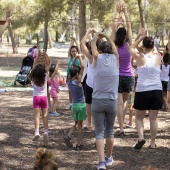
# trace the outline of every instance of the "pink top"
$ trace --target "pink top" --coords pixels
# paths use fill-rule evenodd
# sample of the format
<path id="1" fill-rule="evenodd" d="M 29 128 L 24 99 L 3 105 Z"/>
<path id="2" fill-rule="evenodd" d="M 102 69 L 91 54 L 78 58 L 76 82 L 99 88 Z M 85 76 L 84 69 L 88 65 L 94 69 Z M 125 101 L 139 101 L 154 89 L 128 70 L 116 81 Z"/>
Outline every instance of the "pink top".
<path id="1" fill-rule="evenodd" d="M 132 59 L 130 52 L 128 51 L 127 42 L 125 42 L 123 46 L 118 48 L 119 58 L 119 75 L 124 76 L 134 76 L 134 75 L 131 64 L 131 57 Z"/>
<path id="2" fill-rule="evenodd" d="M 51 89 L 54 90 L 58 91 L 59 84 L 58 80 L 58 76 L 56 75 L 52 81 L 51 79 Z"/>
<path id="3" fill-rule="evenodd" d="M 33 92 L 33 96 L 47 96 L 47 84 L 48 74 L 46 73 L 44 85 L 42 86 L 38 86 L 33 83 L 33 87 L 34 91 Z"/>

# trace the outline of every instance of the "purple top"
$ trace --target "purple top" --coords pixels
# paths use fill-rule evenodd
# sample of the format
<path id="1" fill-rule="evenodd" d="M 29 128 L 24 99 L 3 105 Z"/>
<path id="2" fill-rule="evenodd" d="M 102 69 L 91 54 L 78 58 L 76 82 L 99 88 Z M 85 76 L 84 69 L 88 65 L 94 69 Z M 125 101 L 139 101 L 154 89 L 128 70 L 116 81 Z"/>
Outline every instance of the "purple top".
<path id="1" fill-rule="evenodd" d="M 127 42 L 125 42 L 123 46 L 118 48 L 119 58 L 119 75 L 124 76 L 134 76 L 134 74 L 132 70 L 131 61 L 131 57 L 132 59 L 130 52 L 128 51 Z"/>

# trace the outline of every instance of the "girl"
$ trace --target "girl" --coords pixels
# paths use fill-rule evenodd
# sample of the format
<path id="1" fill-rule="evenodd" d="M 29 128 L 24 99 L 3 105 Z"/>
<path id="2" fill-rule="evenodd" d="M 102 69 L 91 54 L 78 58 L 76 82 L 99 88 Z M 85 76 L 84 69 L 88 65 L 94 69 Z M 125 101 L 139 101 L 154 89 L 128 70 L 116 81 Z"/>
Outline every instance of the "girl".
<path id="1" fill-rule="evenodd" d="M 86 107 L 84 101 L 84 94 L 83 87 L 81 81 L 84 69 L 84 65 L 83 64 L 81 55 L 77 55 L 76 59 L 75 57 L 74 59 L 71 67 L 70 70 L 68 83 L 68 87 L 70 91 L 72 99 L 72 112 L 75 123 L 71 128 L 68 134 L 64 139 L 66 144 L 68 147 L 72 147 L 73 146 L 71 142 L 71 137 L 77 126 L 78 131 L 77 142 L 75 150 L 81 150 L 83 149 L 83 145 L 81 145 L 82 135 L 82 128 L 83 120 L 87 119 L 86 118 Z M 79 60 L 81 65 L 81 69 L 80 67 L 75 65 L 75 62 L 78 57 Z"/>
<path id="2" fill-rule="evenodd" d="M 49 113 L 49 115 L 57 116 L 61 115 L 57 112 L 56 111 L 57 106 L 58 102 L 58 101 L 59 81 L 60 75 L 58 71 L 58 66 L 59 62 L 58 60 L 56 64 L 52 64 L 49 70 L 49 75 L 51 82 L 50 80 L 51 84 L 51 88 L 50 93 L 51 97 L 53 100 L 52 108 L 52 112 Z"/>
<path id="3" fill-rule="evenodd" d="M 131 26 L 128 13 L 127 10 L 127 4 L 123 2 L 124 3 L 118 4 L 117 5 L 117 11 L 118 13 L 114 21 L 114 23 L 112 29 L 112 33 L 111 37 L 114 42 L 118 50 L 119 56 L 119 74 L 118 101 L 118 111 L 117 115 L 118 121 L 120 128 L 120 130 L 117 135 L 119 136 L 124 135 L 124 120 L 127 108 L 127 103 L 129 96 L 131 90 L 132 92 L 132 89 L 134 85 L 134 74 L 132 70 L 131 58 L 132 58 L 130 53 L 129 50 L 129 45 L 131 45 L 132 41 L 132 33 Z M 126 30 L 124 20 L 120 14 L 121 10 L 123 12 L 126 20 L 126 25 L 127 29 Z"/>
<path id="4" fill-rule="evenodd" d="M 33 141 L 38 141 L 38 140 L 40 136 L 39 132 L 40 118 L 40 108 L 42 111 L 42 117 L 44 128 L 44 136 L 43 134 L 44 143 L 48 143 L 48 107 L 47 88 L 48 73 L 49 67 L 49 59 L 45 51 L 42 54 L 39 50 L 39 54 L 38 56 L 34 61 L 33 69 L 32 70 L 30 76 L 30 80 L 32 81 L 33 89 L 33 103 L 34 113 L 35 129 L 35 133 L 33 139 Z M 44 59 L 43 65 L 41 64 L 39 64 L 40 58 L 39 60 L 39 56 L 43 57 Z"/>

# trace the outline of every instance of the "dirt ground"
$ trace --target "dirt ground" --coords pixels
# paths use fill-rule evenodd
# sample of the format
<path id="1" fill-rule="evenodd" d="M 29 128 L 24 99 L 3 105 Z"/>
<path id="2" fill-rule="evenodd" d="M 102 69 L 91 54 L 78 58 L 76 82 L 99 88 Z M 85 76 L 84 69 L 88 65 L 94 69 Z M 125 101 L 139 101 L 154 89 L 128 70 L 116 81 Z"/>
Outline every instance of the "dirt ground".
<path id="1" fill-rule="evenodd" d="M 15 91 L 10 91 L 8 92 L 0 93 L 0 160 L 2 160 L 6 166 L 8 170 L 29 170 L 33 169 L 33 165 L 36 149 L 43 144 L 33 143 L 32 140 L 34 129 L 34 118 L 32 106 L 32 91 L 25 91 L 21 92 Z M 139 170 L 144 166 L 149 165 L 159 169 L 160 170 L 170 170 L 170 114 L 169 112 L 160 112 L 158 119 L 158 131 L 156 143 L 157 145 L 156 149 L 148 149 L 150 137 L 148 117 L 145 118 L 145 131 L 146 143 L 140 152 L 136 152 L 132 149 L 137 140 L 137 133 L 135 128 L 125 128 L 126 136 L 122 137 L 115 137 L 115 141 L 113 150 L 114 164 L 106 170 Z M 76 151 L 73 149 L 68 149 L 65 145 L 63 138 L 67 133 L 73 123 L 71 112 L 72 111 L 64 109 L 68 102 L 68 91 L 60 91 L 59 96 L 59 100 L 58 111 L 61 115 L 58 117 L 49 117 L 49 143 L 46 147 L 51 150 L 53 150 L 57 157 L 60 170 L 97 170 L 98 156 L 95 147 L 94 129 L 90 130 L 84 130 L 83 135 L 84 150 L 80 151 Z M 22 55 L 10 55 L 9 59 L 11 68 L 20 68 L 23 57 Z M 0 54 L 0 65 L 1 71 L 7 69 L 6 58 L 3 54 Z M 62 61 L 61 69 L 65 69 L 67 65 L 67 58 L 63 58 Z M 116 119 L 115 126 L 115 131 L 118 131 L 118 124 Z M 42 120 L 41 121 L 41 125 L 40 132 L 43 133 Z M 76 139 L 76 132 L 73 137 L 73 143 Z M 51 58 L 53 62 L 57 58 Z M 128 120 L 128 114 L 126 117 L 126 123 Z"/>

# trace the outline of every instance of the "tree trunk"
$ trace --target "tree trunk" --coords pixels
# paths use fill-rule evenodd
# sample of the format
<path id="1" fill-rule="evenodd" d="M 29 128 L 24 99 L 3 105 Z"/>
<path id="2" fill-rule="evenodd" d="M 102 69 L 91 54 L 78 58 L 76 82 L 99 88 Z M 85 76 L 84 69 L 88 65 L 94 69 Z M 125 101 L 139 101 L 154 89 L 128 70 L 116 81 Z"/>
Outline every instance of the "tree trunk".
<path id="1" fill-rule="evenodd" d="M 53 42 L 51 36 L 49 32 L 49 30 L 47 30 L 48 34 L 48 36 L 49 48 L 52 48 L 53 46 Z"/>
<path id="2" fill-rule="evenodd" d="M 80 42 L 81 40 L 84 36 L 86 32 L 86 4 L 85 0 L 79 0 L 79 30 L 80 34 L 79 38 L 80 36 Z"/>
<path id="3" fill-rule="evenodd" d="M 10 36 L 12 44 L 13 53 L 18 53 L 16 41 L 15 41 L 13 33 L 11 26 L 11 23 L 8 27 L 9 36 Z M 10 11 L 6 11 L 6 18 L 10 17 Z"/>
<path id="4" fill-rule="evenodd" d="M 44 45 L 43 50 L 44 48 L 46 52 L 47 51 L 48 45 L 48 18 L 45 18 L 44 29 Z"/>
<path id="5" fill-rule="evenodd" d="M 71 23 L 72 29 L 71 27 L 72 31 L 72 36 L 75 37 L 76 37 L 75 24 L 75 12 L 74 14 L 76 6 L 76 5 L 75 2 L 72 6 L 71 13 Z"/>
<path id="6" fill-rule="evenodd" d="M 35 35 L 36 36 L 37 44 L 39 44 L 39 36 L 37 32 Z"/>
<path id="7" fill-rule="evenodd" d="M 142 6 L 142 0 L 138 0 L 139 12 L 140 16 L 140 20 L 142 28 L 146 28 L 145 15 L 145 9 L 143 9 Z M 146 1 L 145 3 L 145 7 L 146 9 Z"/>

